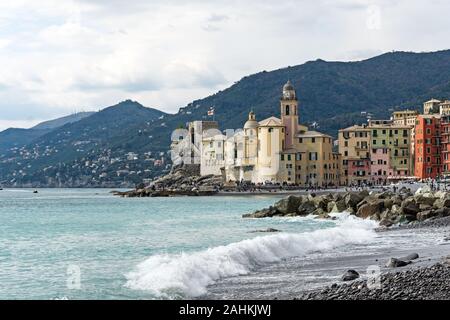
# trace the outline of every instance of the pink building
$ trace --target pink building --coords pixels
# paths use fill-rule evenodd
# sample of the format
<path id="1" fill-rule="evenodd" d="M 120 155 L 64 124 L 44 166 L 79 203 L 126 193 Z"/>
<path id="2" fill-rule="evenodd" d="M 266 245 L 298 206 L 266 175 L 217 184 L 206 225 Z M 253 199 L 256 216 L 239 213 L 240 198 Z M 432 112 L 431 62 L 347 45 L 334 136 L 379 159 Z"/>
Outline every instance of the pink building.
<path id="1" fill-rule="evenodd" d="M 375 148 L 377 149 L 372 149 L 371 154 L 371 180 L 373 184 L 382 185 L 387 184 L 387 180 L 389 176 L 393 176 L 393 170 L 390 165 L 390 152 L 389 148 Z"/>
<path id="2" fill-rule="evenodd" d="M 370 160 L 368 159 L 349 159 L 348 162 L 348 176 L 353 178 L 348 180 L 353 180 L 352 184 L 357 185 L 361 185 L 368 184 L 370 181 Z"/>

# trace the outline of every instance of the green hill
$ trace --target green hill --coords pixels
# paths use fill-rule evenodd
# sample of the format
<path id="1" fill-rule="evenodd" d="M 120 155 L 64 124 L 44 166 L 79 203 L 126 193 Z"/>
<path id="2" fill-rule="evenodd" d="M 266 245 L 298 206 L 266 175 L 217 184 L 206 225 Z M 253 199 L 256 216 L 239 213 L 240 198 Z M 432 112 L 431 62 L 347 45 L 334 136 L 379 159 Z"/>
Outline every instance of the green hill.
<path id="1" fill-rule="evenodd" d="M 141 135 L 146 131 L 143 127 L 152 125 L 151 123 L 166 114 L 158 110 L 145 107 L 136 102 L 127 100 L 73 123 L 66 124 L 39 137 L 26 146 L 8 153 L 0 157 L 2 167 L 0 180 L 6 185 L 48 185 L 81 186 L 90 182 L 92 174 L 99 174 L 111 172 L 111 180 L 117 171 L 130 169 L 124 158 L 124 154 L 133 151 L 124 144 L 124 148 L 115 153 L 111 151 L 111 143 L 118 147 L 116 141 L 125 136 L 131 138 L 135 135 Z M 102 162 L 98 166 L 90 164 Z M 138 128 L 136 130 L 130 129 L 134 127 Z"/>
<path id="2" fill-rule="evenodd" d="M 144 153 L 158 155 L 169 150 L 171 131 L 189 121 L 207 119 L 207 110 L 214 105 L 216 112 L 215 118 L 223 129 L 242 127 L 250 110 L 254 110 L 258 120 L 274 115 L 279 116 L 279 99 L 283 85 L 289 78 L 296 88 L 300 103 L 300 121 L 305 124 L 318 123 L 318 130 L 336 137 L 338 129 L 367 121 L 361 112 L 371 113 L 377 118 L 388 118 L 392 111 L 407 108 L 421 110 L 423 102 L 431 98 L 450 98 L 450 50 L 427 53 L 393 52 L 384 54 L 367 60 L 355 62 L 329 62 L 318 60 L 269 72 L 265 71 L 245 77 L 230 87 L 203 99 L 197 100 L 182 108 L 177 114 L 169 115 L 144 107 L 128 101 L 77 122 L 52 131 L 36 140 L 25 149 L 32 155 L 20 156 L 16 154 L 0 157 L 0 180 L 26 183 L 43 182 L 59 172 L 58 180 L 76 179 L 77 175 L 87 177 L 82 181 L 91 179 L 99 173 L 79 168 L 80 163 L 100 158 L 106 154 L 109 158 L 122 157 L 129 152 L 138 153 L 140 158 Z M 147 161 L 128 162 L 130 176 L 124 177 L 122 183 L 133 182 L 162 173 L 160 168 L 149 167 Z M 33 149 L 43 154 L 48 146 L 58 152 L 33 160 Z M 105 170 L 115 172 L 122 170 L 110 163 Z M 81 147 L 73 142 L 84 143 Z M 23 173 L 17 178 L 20 169 Z M 51 169 L 43 170 L 50 165 Z M 131 108 L 124 107 L 133 104 Z"/>

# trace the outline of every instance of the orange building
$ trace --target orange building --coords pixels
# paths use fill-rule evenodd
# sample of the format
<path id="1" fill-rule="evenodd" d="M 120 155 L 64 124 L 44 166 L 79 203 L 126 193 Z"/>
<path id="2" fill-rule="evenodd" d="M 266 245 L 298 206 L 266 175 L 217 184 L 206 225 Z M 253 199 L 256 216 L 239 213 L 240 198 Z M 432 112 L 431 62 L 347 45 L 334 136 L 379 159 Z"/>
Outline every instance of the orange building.
<path id="1" fill-rule="evenodd" d="M 416 120 L 415 133 L 415 176 L 421 179 L 431 178 L 435 178 L 441 175 L 441 123 L 440 125 L 441 120 L 439 115 L 433 115 L 419 115 Z"/>

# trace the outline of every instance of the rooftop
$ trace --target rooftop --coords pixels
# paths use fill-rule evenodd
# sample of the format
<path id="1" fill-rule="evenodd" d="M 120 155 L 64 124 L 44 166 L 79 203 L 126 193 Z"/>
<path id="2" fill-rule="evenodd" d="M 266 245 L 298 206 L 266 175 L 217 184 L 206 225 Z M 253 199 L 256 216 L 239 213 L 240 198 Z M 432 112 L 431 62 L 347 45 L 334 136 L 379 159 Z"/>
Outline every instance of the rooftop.
<path id="1" fill-rule="evenodd" d="M 332 137 L 328 135 L 320 132 L 314 131 L 307 131 L 303 133 L 301 133 L 296 135 L 296 137 L 300 138 L 317 137 L 325 137 L 330 138 Z"/>
<path id="2" fill-rule="evenodd" d="M 283 125 L 280 119 L 272 116 L 259 122 L 259 126 L 283 126 Z"/>

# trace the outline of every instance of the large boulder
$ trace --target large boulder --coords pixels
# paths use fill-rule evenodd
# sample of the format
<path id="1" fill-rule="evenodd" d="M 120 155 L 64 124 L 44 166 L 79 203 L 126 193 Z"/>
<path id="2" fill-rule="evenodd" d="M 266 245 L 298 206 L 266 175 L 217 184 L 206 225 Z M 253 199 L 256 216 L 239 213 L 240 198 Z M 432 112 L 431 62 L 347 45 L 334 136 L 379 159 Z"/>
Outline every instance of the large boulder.
<path id="1" fill-rule="evenodd" d="M 302 202 L 302 198 L 300 197 L 290 196 L 286 198 L 279 201 L 275 203 L 274 207 L 280 212 L 284 214 L 295 213 L 296 213 L 298 208 Z"/>
<path id="2" fill-rule="evenodd" d="M 391 209 L 394 204 L 394 201 L 391 199 L 384 199 L 384 207 L 388 209 Z"/>
<path id="3" fill-rule="evenodd" d="M 407 261 L 415 260 L 419 258 L 419 254 L 417 253 L 412 253 L 404 257 L 400 258 L 400 260 Z"/>
<path id="4" fill-rule="evenodd" d="M 415 203 L 419 205 L 423 204 L 426 205 L 432 206 L 435 203 L 436 199 L 434 196 L 435 195 L 427 194 L 416 194 L 414 197 Z"/>
<path id="5" fill-rule="evenodd" d="M 405 261 L 398 259 L 394 258 L 390 258 L 386 265 L 386 267 L 390 268 L 394 268 L 401 267 L 405 266 L 411 263 L 410 261 Z"/>
<path id="6" fill-rule="evenodd" d="M 443 217 L 445 217 L 450 216 L 450 208 L 444 207 L 445 208 L 440 208 L 435 210 L 436 216 L 440 218 Z"/>
<path id="7" fill-rule="evenodd" d="M 354 270 L 348 270 L 341 278 L 342 281 L 351 281 L 356 279 L 360 276 L 358 272 Z"/>
<path id="8" fill-rule="evenodd" d="M 297 213 L 300 215 L 308 215 L 313 213 L 316 209 L 316 207 L 313 201 L 311 200 L 305 200 L 298 206 L 297 211 Z"/>
<path id="9" fill-rule="evenodd" d="M 356 215 L 361 218 L 366 218 L 371 217 L 375 215 L 380 215 L 384 207 L 384 202 L 383 198 L 378 200 L 374 200 L 359 207 L 359 208 Z"/>
<path id="10" fill-rule="evenodd" d="M 406 198 L 402 203 L 401 209 L 404 215 L 415 216 L 420 210 L 419 206 L 416 203 L 414 198 Z"/>
<path id="11" fill-rule="evenodd" d="M 382 219 L 379 224 L 382 227 L 389 227 L 393 225 L 393 222 L 388 219 Z"/>
<path id="12" fill-rule="evenodd" d="M 436 216 L 436 212 L 433 210 L 424 210 L 426 211 L 419 212 L 417 215 L 417 220 L 419 221 L 423 221 L 431 218 Z"/>
<path id="13" fill-rule="evenodd" d="M 394 195 L 390 200 L 392 201 L 394 205 L 396 205 L 401 206 L 401 205 L 403 201 L 403 197 L 400 195 Z"/>
<path id="14" fill-rule="evenodd" d="M 369 195 L 367 191 L 365 192 L 350 192 L 345 195 L 344 200 L 347 207 L 348 208 L 353 208 L 356 212 L 358 203 L 359 203 L 364 200 L 364 198 L 368 196 Z"/>
<path id="15" fill-rule="evenodd" d="M 342 199 L 339 200 L 331 201 L 328 203 L 328 212 L 342 212 L 346 210 L 347 208 L 347 207 L 344 200 Z"/>
<path id="16" fill-rule="evenodd" d="M 450 198 L 446 197 L 444 198 L 439 198 L 435 200 L 433 204 L 432 204 L 434 208 L 438 209 L 443 208 L 450 208 Z"/>
<path id="17" fill-rule="evenodd" d="M 275 216 L 280 215 L 280 212 L 275 209 L 275 208 L 271 206 L 271 207 L 256 211 L 252 213 L 248 214 L 245 214 L 241 217 L 246 218 L 262 218 L 271 217 Z"/>
<path id="18" fill-rule="evenodd" d="M 319 195 L 321 196 L 316 196 L 312 201 L 317 209 L 318 208 L 319 208 L 325 211 L 327 211 L 328 208 L 328 204 L 330 201 L 329 197 L 326 195 Z"/>

